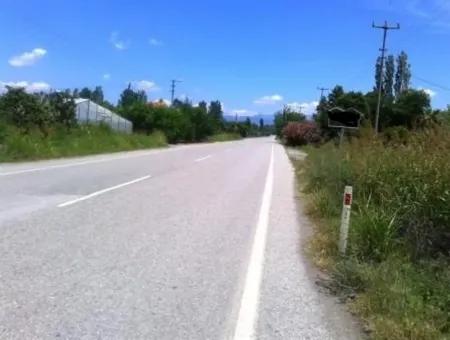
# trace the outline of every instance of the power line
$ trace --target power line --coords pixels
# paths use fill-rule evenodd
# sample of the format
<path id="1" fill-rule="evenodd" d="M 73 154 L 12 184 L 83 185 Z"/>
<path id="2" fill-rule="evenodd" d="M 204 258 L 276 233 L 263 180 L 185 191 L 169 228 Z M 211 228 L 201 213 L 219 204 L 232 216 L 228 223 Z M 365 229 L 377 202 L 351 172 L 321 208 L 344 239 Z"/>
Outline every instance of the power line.
<path id="1" fill-rule="evenodd" d="M 428 84 L 434 87 L 441 89 L 445 91 L 450 91 L 450 88 L 443 85 L 438 84 L 428 80 L 422 78 L 414 75 L 412 75 L 412 78 L 416 79 L 420 81 Z"/>
<path id="2" fill-rule="evenodd" d="M 388 30 L 400 29 L 400 24 L 399 26 L 398 22 L 396 26 L 389 26 L 386 20 L 384 24 L 384 25 L 380 26 L 374 24 L 373 22 L 372 27 L 378 29 L 383 29 L 383 39 L 382 48 L 380 49 L 381 53 L 381 59 L 380 80 L 378 86 L 378 98 L 376 114 L 375 125 L 375 134 L 379 133 L 378 132 L 379 122 L 380 109 L 381 105 L 382 87 L 382 83 L 384 67 L 385 52 L 387 51 L 386 46 L 386 42 L 387 34 Z"/>

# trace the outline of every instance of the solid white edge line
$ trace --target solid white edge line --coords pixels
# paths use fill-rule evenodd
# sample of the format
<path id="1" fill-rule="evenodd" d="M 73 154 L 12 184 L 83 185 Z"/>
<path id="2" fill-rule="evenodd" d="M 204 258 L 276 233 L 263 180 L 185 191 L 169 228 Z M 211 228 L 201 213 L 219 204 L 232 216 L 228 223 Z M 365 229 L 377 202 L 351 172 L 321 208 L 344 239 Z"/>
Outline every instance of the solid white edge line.
<path id="1" fill-rule="evenodd" d="M 252 249 L 250 260 L 247 271 L 243 293 L 238 317 L 234 334 L 234 340 L 245 340 L 254 339 L 255 335 L 255 329 L 258 317 L 258 313 L 260 289 L 264 263 L 264 255 L 266 244 L 267 232 L 269 221 L 269 215 L 273 189 L 274 173 L 274 146 L 272 145 L 270 160 L 261 204 Z"/>
<path id="2" fill-rule="evenodd" d="M 210 158 L 212 157 L 211 155 L 207 155 L 207 156 L 196 159 L 195 158 L 195 162 L 199 162 Z"/>
<path id="3" fill-rule="evenodd" d="M 134 180 L 130 181 L 111 187 L 89 194 L 73 200 L 62 203 L 58 205 L 59 208 L 64 207 L 83 201 L 108 192 L 114 190 L 145 180 L 151 177 L 151 175 L 146 175 L 148 176 L 141 177 Z"/>

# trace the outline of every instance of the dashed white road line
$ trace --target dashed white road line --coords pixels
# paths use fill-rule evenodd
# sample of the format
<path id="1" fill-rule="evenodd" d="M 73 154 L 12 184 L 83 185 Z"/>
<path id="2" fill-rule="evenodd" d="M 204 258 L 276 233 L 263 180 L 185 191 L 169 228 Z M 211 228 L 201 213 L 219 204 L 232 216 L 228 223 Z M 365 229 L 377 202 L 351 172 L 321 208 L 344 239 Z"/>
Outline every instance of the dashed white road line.
<path id="1" fill-rule="evenodd" d="M 197 159 L 195 159 L 195 162 L 199 162 L 203 161 L 212 157 L 211 155 L 208 155 Z"/>
<path id="2" fill-rule="evenodd" d="M 255 338 L 255 328 L 258 317 L 259 295 L 264 263 L 264 257 L 269 219 L 269 215 L 272 196 L 274 176 L 274 148 L 272 145 L 270 160 L 258 219 L 250 260 L 246 276 L 245 284 L 243 293 L 237 322 L 233 340 L 249 340 Z"/>
<path id="3" fill-rule="evenodd" d="M 151 175 L 147 175 L 118 185 L 111 187 L 80 197 L 76 199 L 59 204 L 58 207 L 60 208 L 72 205 L 74 204 L 100 195 L 123 187 L 151 178 Z"/>

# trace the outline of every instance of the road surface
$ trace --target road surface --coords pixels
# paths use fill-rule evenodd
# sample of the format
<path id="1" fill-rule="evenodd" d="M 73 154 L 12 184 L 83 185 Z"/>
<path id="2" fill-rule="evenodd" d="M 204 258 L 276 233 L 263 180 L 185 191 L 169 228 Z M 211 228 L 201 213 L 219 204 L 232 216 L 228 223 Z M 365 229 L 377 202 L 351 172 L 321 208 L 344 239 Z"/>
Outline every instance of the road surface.
<path id="1" fill-rule="evenodd" d="M 301 223 L 307 223 L 296 207 L 293 170 L 283 148 L 270 137 L 233 142 L 179 146 L 166 149 L 17 164 L 1 164 L 0 173 L 0 339 L 300 339 L 358 339 L 359 335 L 351 319 L 333 299 L 318 292 L 308 271 L 300 247 Z"/>

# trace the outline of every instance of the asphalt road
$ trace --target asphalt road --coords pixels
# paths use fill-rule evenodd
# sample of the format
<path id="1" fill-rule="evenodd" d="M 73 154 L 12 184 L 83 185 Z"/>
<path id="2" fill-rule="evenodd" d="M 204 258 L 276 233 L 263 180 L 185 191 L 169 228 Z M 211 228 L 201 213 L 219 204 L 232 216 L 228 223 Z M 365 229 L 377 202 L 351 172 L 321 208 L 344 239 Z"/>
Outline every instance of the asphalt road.
<path id="1" fill-rule="evenodd" d="M 302 224 L 309 223 L 296 203 L 293 170 L 283 148 L 270 137 L 235 142 L 179 146 L 161 150 L 143 151 L 39 162 L 0 165 L 0 339 L 356 339 L 361 338 L 352 320 L 333 299 L 318 292 L 301 250 Z"/>

